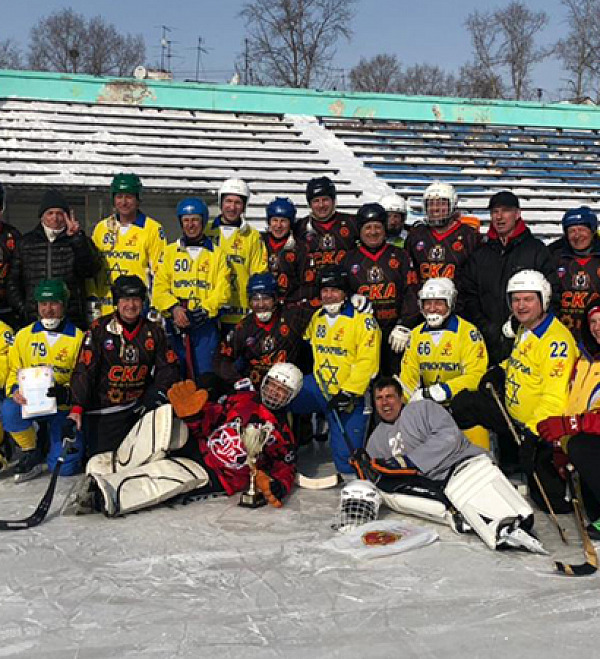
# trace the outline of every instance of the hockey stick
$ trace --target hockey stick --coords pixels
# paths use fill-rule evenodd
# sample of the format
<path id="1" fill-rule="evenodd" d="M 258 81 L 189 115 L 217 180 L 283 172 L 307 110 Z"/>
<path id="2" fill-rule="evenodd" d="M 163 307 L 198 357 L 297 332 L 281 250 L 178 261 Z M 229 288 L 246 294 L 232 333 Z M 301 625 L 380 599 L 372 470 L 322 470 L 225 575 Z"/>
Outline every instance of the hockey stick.
<path id="1" fill-rule="evenodd" d="M 487 382 L 485 386 L 492 396 L 506 423 L 514 439 L 519 447 L 522 443 L 522 439 L 518 434 L 512 420 L 500 398 L 495 388 L 491 382 Z M 554 511 L 550 501 L 537 473 L 533 470 L 532 475 L 547 508 L 550 516 L 558 531 L 560 538 L 564 544 L 568 544 L 568 542 L 564 529 L 562 528 Z"/>
<path id="2" fill-rule="evenodd" d="M 566 465 L 567 481 L 570 493 L 578 530 L 580 536 L 582 541 L 586 562 L 582 564 L 576 565 L 567 564 L 559 561 L 555 561 L 555 568 L 560 572 L 570 576 L 585 576 L 590 575 L 596 572 L 598 567 L 598 558 L 596 550 L 589 536 L 583 518 L 582 507 L 581 487 L 578 474 L 572 464 Z"/>
<path id="3" fill-rule="evenodd" d="M 338 411 L 334 408 L 330 408 L 334 420 L 340 431 L 349 451 L 350 456 L 354 453 L 355 449 L 341 421 Z M 329 390 L 325 381 L 322 377 L 319 371 L 315 371 L 325 399 L 330 404 L 331 398 Z"/>
<path id="4" fill-rule="evenodd" d="M 65 425 L 64 436 L 63 441 L 62 450 L 52 473 L 51 479 L 46 491 L 36 509 L 29 517 L 21 520 L 0 520 L 0 531 L 5 531 L 25 529 L 35 527 L 44 521 L 52 503 L 56 485 L 60 471 L 62 465 L 65 461 L 68 450 L 70 446 L 75 440 L 74 421 Z"/>
<path id="5" fill-rule="evenodd" d="M 316 478 L 309 477 L 297 471 L 295 478 L 295 483 L 301 488 L 314 490 L 329 489 L 337 486 L 344 480 L 341 474 L 337 472 L 328 476 Z"/>

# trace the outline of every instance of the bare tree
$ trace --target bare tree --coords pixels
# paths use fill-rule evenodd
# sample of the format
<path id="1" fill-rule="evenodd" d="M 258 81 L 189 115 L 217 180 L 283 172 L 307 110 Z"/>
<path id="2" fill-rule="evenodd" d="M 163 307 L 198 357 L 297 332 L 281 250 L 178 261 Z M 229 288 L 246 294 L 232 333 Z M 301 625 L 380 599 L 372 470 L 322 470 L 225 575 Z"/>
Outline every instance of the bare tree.
<path id="1" fill-rule="evenodd" d="M 340 38 L 349 38 L 351 31 L 349 25 L 353 15 L 354 0 L 252 0 L 245 3 L 240 15 L 246 22 L 248 30 L 247 52 L 256 82 L 299 88 L 307 88 L 315 85 L 325 75 L 335 54 L 335 45 Z"/>
<path id="2" fill-rule="evenodd" d="M 397 91 L 402 94 L 415 95 L 456 96 L 456 78 L 450 73 L 448 73 L 439 67 L 427 64 L 416 64 L 406 69 L 406 70 L 400 77 Z"/>
<path id="3" fill-rule="evenodd" d="M 383 54 L 379 54 L 369 59 L 361 58 L 358 65 L 352 68 L 349 75 L 352 89 L 356 91 L 388 93 L 394 93 L 398 91 L 400 77 L 401 75 L 401 64 L 395 55 Z"/>
<path id="4" fill-rule="evenodd" d="M 22 69 L 21 52 L 17 44 L 10 38 L 0 41 L 0 68 L 11 69 Z"/>
<path id="5" fill-rule="evenodd" d="M 33 69 L 77 73 L 88 73 L 94 75 L 130 75 L 137 64 L 142 64 L 145 59 L 145 45 L 142 36 L 121 35 L 112 24 L 107 23 L 102 17 L 98 16 L 86 21 L 85 17 L 69 8 L 58 11 L 39 21 L 31 30 L 29 48 L 29 66 Z"/>
<path id="6" fill-rule="evenodd" d="M 581 98 L 587 95 L 593 95 L 600 76 L 600 0 L 562 0 L 562 4 L 567 8 L 569 31 L 567 38 L 559 40 L 556 46 L 556 52 L 565 70 L 570 76 L 567 81 L 570 88 L 570 93 L 576 98 Z"/>
<path id="7" fill-rule="evenodd" d="M 498 9 L 492 12 L 475 12 L 469 15 L 465 24 L 470 34 L 473 48 L 474 60 L 467 71 L 474 72 L 491 87 L 495 97 L 499 96 L 500 88 L 495 88 L 496 84 L 505 77 L 509 84 L 506 91 L 515 99 L 528 98 L 531 93 L 531 76 L 533 67 L 553 53 L 553 48 L 544 48 L 536 46 L 535 40 L 548 22 L 548 16 L 544 11 L 537 12 L 531 11 L 520 1 L 514 1 L 502 9 Z"/>
<path id="8" fill-rule="evenodd" d="M 505 93 L 503 82 L 499 74 L 482 66 L 478 66 L 472 63 L 467 63 L 461 67 L 457 82 L 457 86 L 456 91 L 458 96 L 466 98 L 496 99 L 503 98 Z"/>

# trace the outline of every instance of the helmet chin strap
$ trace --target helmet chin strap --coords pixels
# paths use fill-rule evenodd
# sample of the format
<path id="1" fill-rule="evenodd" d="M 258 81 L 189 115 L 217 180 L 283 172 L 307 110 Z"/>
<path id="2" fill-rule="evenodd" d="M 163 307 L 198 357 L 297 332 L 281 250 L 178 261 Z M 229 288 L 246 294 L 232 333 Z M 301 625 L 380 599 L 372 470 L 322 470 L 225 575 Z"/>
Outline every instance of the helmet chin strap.
<path id="1" fill-rule="evenodd" d="M 265 311 L 261 312 L 255 312 L 256 317 L 259 321 L 264 323 L 269 321 L 273 315 L 273 311 Z"/>
<path id="2" fill-rule="evenodd" d="M 344 301 L 341 302 L 328 304 L 326 305 L 322 305 L 322 307 L 329 316 L 334 316 L 339 314 L 344 303 Z"/>
<path id="3" fill-rule="evenodd" d="M 61 322 L 63 318 L 42 318 L 41 321 L 43 327 L 47 330 L 53 330 L 57 329 Z"/>

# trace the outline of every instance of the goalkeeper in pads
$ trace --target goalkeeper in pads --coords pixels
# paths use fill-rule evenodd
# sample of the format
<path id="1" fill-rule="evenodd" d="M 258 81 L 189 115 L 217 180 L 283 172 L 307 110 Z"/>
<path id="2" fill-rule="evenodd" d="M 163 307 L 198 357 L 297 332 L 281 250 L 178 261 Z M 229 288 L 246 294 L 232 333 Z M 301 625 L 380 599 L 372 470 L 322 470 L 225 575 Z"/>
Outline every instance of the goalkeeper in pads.
<path id="1" fill-rule="evenodd" d="M 541 544 L 531 533 L 534 519 L 532 509 L 481 448 L 470 443 L 444 408 L 428 398 L 404 405 L 402 387 L 395 378 L 381 378 L 374 384 L 374 399 L 377 412 L 381 420 L 369 438 L 366 449 L 356 451 L 350 460 L 360 478 L 369 480 L 377 486 L 386 505 L 398 513 L 413 515 L 449 525 L 458 533 L 474 531 L 490 549 L 512 547 L 523 548 L 536 553 L 546 553 Z"/>
<path id="2" fill-rule="evenodd" d="M 261 384 L 260 392 L 253 390 L 237 391 L 216 403 L 209 402 L 207 393 L 190 380 L 174 384 L 167 394 L 172 405 L 165 405 L 144 416 L 127 436 L 116 451 L 96 455 L 87 463 L 86 476 L 77 484 L 64 509 L 65 515 L 100 511 L 111 518 L 152 506 L 180 495 L 234 494 L 248 489 L 251 472 L 247 460 L 250 444 L 260 436 L 264 443 L 253 467 L 257 489 L 264 495 L 265 502 L 279 508 L 293 485 L 296 468 L 296 444 L 285 414 L 285 408 L 302 387 L 302 374 L 296 366 L 288 363 L 279 363 L 271 367 Z"/>

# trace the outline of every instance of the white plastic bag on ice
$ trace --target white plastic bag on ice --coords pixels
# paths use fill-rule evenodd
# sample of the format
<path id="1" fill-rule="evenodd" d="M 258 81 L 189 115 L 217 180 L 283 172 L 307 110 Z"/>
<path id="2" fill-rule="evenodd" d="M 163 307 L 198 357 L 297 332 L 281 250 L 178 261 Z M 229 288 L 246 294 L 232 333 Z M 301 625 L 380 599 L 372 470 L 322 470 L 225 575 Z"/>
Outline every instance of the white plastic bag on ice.
<path id="1" fill-rule="evenodd" d="M 404 552 L 433 543 L 439 536 L 435 530 L 428 528 L 411 525 L 401 520 L 375 520 L 343 533 L 324 543 L 325 548 L 349 554 L 356 558 L 373 558 L 391 555 Z"/>

